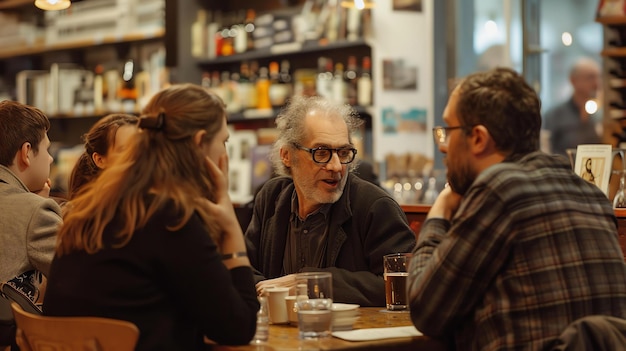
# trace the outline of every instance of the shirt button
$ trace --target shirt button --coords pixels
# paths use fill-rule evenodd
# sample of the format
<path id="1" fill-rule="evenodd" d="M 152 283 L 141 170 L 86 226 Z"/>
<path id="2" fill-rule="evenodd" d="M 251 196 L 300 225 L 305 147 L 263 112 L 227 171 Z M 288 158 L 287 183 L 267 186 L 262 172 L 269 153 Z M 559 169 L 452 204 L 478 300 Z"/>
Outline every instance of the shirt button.
<path id="1" fill-rule="evenodd" d="M 308 233 L 308 230 L 305 230 L 303 231 L 305 235 L 306 234 Z"/>

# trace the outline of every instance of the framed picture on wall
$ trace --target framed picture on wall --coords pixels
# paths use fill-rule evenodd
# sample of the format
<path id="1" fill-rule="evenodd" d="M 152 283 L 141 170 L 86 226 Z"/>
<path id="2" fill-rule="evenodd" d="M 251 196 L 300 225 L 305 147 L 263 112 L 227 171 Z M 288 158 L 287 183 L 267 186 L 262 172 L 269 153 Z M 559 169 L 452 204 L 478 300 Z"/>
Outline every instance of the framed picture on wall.
<path id="1" fill-rule="evenodd" d="M 612 145 L 606 144 L 586 144 L 577 146 L 576 157 L 574 169 L 575 173 L 588 182 L 596 185 L 608 196 L 609 179 L 611 174 L 612 162 Z"/>
<path id="2" fill-rule="evenodd" d="M 393 10 L 398 11 L 409 11 L 422 12 L 422 0 L 393 0 Z"/>

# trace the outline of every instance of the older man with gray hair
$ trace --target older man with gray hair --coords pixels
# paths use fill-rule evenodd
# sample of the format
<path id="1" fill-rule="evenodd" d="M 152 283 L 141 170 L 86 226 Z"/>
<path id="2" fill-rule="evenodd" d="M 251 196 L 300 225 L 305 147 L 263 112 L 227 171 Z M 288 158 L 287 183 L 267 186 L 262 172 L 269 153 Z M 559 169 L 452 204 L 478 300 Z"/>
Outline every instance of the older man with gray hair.
<path id="1" fill-rule="evenodd" d="M 352 135 L 361 122 L 349 105 L 336 104 L 320 97 L 294 97 L 288 106 L 276 119 L 279 136 L 274 146 L 272 157 L 277 173 L 283 176 L 269 180 L 255 197 L 252 219 L 246 231 L 248 255 L 257 272 L 257 289 L 260 293 L 269 286 L 295 287 L 294 273 L 310 271 L 329 271 L 333 277 L 333 298 L 335 302 L 355 303 L 364 306 L 385 306 L 385 292 L 383 274 L 383 256 L 390 253 L 411 251 L 415 244 L 415 236 L 408 224 L 406 215 L 394 199 L 381 188 L 356 176 L 351 172 L 357 152 Z"/>

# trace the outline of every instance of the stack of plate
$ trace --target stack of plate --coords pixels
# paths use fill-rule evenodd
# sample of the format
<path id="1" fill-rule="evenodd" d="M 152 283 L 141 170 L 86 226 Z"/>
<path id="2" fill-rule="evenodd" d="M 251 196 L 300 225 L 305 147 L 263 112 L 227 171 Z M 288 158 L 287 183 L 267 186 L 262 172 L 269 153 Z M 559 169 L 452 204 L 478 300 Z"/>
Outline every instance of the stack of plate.
<path id="1" fill-rule="evenodd" d="M 332 331 L 351 330 L 354 324 L 359 317 L 359 305 L 355 304 L 333 303 L 332 308 Z"/>

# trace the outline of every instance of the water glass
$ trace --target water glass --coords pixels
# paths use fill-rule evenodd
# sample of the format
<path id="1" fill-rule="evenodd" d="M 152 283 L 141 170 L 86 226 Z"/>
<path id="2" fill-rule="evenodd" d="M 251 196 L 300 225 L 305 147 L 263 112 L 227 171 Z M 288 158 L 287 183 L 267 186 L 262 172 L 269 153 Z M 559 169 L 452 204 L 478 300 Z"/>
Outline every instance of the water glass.
<path id="1" fill-rule="evenodd" d="M 330 272 L 308 272 L 296 274 L 297 293 L 296 302 L 298 317 L 298 326 L 300 339 L 315 339 L 327 337 L 331 336 L 332 314 L 332 276 Z"/>

